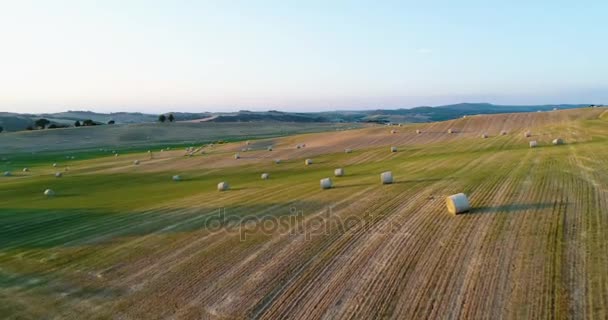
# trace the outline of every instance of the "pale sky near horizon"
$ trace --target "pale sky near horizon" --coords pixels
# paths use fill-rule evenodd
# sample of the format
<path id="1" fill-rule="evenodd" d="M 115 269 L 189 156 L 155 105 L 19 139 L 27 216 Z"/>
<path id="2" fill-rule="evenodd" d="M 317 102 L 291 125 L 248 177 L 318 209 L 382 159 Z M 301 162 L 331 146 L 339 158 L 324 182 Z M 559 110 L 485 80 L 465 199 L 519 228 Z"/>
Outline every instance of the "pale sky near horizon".
<path id="1" fill-rule="evenodd" d="M 608 48 L 606 18 L 608 1 L 468 1 L 246 1 L 180 1 L 78 0 L 66 1 L 0 0 L 0 112 L 51 112 L 69 110 L 166 112 L 171 111 L 216 111 L 277 109 L 291 111 L 412 107 L 463 102 L 484 102 L 513 104 L 608 103 Z"/>

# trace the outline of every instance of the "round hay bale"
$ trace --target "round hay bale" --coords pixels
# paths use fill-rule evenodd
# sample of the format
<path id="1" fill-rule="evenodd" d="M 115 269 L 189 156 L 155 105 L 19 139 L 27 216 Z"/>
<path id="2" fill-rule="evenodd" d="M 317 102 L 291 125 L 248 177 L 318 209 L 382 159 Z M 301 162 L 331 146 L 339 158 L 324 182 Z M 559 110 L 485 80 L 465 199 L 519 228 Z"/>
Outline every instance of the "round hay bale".
<path id="1" fill-rule="evenodd" d="M 395 134 L 398 132 L 395 130 L 391 130 L 391 134 Z"/>
<path id="2" fill-rule="evenodd" d="M 352 153 L 352 149 L 346 148 L 345 151 L 345 153 Z"/>
<path id="3" fill-rule="evenodd" d="M 484 132 L 481 136 L 482 139 L 484 139 L 488 138 L 488 135 L 485 133 Z"/>
<path id="4" fill-rule="evenodd" d="M 416 132 L 416 134 L 420 134 L 423 132 L 421 130 L 417 129 Z"/>
<path id="5" fill-rule="evenodd" d="M 56 172 L 55 175 L 56 178 L 61 178 L 62 177 L 62 173 L 60 172 Z"/>
<path id="6" fill-rule="evenodd" d="M 10 171 L 5 171 L 3 175 L 6 177 L 8 177 L 12 175 Z"/>
<path id="7" fill-rule="evenodd" d="M 320 185 L 321 189 L 328 189 L 332 188 L 333 184 L 330 178 L 325 178 L 320 180 Z"/>
<path id="8" fill-rule="evenodd" d="M 393 153 L 398 151 L 397 148 L 398 147 L 394 147 L 394 146 L 390 148 L 390 151 L 393 152 Z"/>
<path id="9" fill-rule="evenodd" d="M 140 161 L 138 160 L 134 160 L 133 163 L 135 165 L 139 165 L 140 163 Z"/>
<path id="10" fill-rule="evenodd" d="M 241 154 L 237 153 L 234 155 L 234 159 L 238 159 L 236 160 L 240 159 L 240 155 Z"/>
<path id="11" fill-rule="evenodd" d="M 344 176 L 345 172 L 344 174 L 344 169 L 342 168 L 336 168 L 334 171 L 334 176 L 339 177 Z"/>
<path id="12" fill-rule="evenodd" d="M 306 144 L 302 144 L 302 148 L 306 147 Z"/>
<path id="13" fill-rule="evenodd" d="M 120 155 L 117 153 L 113 156 L 118 157 Z"/>
<path id="14" fill-rule="evenodd" d="M 506 130 L 502 130 L 501 133 L 501 135 L 507 135 L 507 131 Z"/>
<path id="15" fill-rule="evenodd" d="M 226 182 L 221 182 L 219 183 L 218 183 L 217 187 L 218 191 L 226 191 L 230 189 L 230 187 L 228 183 Z"/>
<path id="16" fill-rule="evenodd" d="M 449 133 L 447 134 L 451 134 L 455 133 L 455 130 L 454 130 L 450 128 L 450 130 L 449 128 L 447 132 Z"/>
<path id="17" fill-rule="evenodd" d="M 524 131 L 524 135 L 526 138 L 531 137 L 531 132 L 530 131 L 526 131 L 525 133 Z"/>
<path id="18" fill-rule="evenodd" d="M 53 163 L 52 167 L 53 165 L 53 167 L 57 167 L 57 163 Z"/>
<path id="19" fill-rule="evenodd" d="M 281 162 L 281 160 L 280 159 L 276 159 L 274 160 L 275 164 L 280 164 Z"/>
<path id="20" fill-rule="evenodd" d="M 389 171 L 381 173 L 381 183 L 384 184 L 392 184 L 393 182 L 393 176 L 391 171 Z"/>
<path id="21" fill-rule="evenodd" d="M 44 191 L 44 195 L 48 197 L 51 197 L 55 195 L 55 192 L 51 189 L 47 189 Z"/>
<path id="22" fill-rule="evenodd" d="M 553 145 L 560 145 L 564 144 L 564 140 L 560 138 L 557 138 L 552 141 Z"/>
<path id="23" fill-rule="evenodd" d="M 24 167 L 22 171 L 25 172 L 29 172 L 30 171 L 29 168 L 26 167 L 25 169 Z"/>
<path id="24" fill-rule="evenodd" d="M 172 178 L 173 181 L 181 181 L 181 177 L 178 175 L 174 175 Z"/>
<path id="25" fill-rule="evenodd" d="M 299 144 L 297 144 L 296 147 L 296 149 L 300 149 L 302 146 Z"/>
<path id="26" fill-rule="evenodd" d="M 273 151 L 273 147 L 272 146 L 268 146 L 270 147 L 267 147 L 267 151 Z"/>
<path id="27" fill-rule="evenodd" d="M 250 145 L 250 141 L 246 141 L 246 145 Z"/>
<path id="28" fill-rule="evenodd" d="M 262 173 L 261 175 L 261 179 L 265 180 L 269 179 L 269 174 L 267 173 Z"/>
<path id="29" fill-rule="evenodd" d="M 533 140 L 535 141 L 530 141 L 529 143 L 529 147 L 532 148 L 534 148 L 538 146 L 538 145 L 537 141 Z"/>
<path id="30" fill-rule="evenodd" d="M 469 211 L 471 209 L 467 196 L 463 193 L 460 193 L 446 197 L 446 203 L 448 211 L 453 214 L 457 214 Z"/>
<path id="31" fill-rule="evenodd" d="M 313 164 L 313 160 L 311 159 L 306 159 L 305 161 L 305 165 L 308 165 L 306 166 Z"/>

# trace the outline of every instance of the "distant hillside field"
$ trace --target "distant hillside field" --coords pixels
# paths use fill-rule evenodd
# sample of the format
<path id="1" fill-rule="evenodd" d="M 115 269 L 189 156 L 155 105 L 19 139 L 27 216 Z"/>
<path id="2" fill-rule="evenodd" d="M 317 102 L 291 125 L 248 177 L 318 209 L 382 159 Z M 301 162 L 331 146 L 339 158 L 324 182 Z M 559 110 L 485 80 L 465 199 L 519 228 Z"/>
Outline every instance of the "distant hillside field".
<path id="1" fill-rule="evenodd" d="M 170 145 L 175 144 L 197 144 L 211 142 L 219 140 L 254 139 L 273 137 L 313 132 L 343 130 L 361 127 L 361 124 L 265 122 L 218 123 L 212 122 L 191 123 L 185 122 L 181 123 L 152 123 L 121 125 L 111 125 L 45 130 L 25 131 L 0 134 L 0 154 L 5 154 L 25 152 L 53 152 L 62 150 L 89 149 L 102 147 L 107 148 L 127 148 L 151 146 L 162 144 Z"/>
<path id="2" fill-rule="evenodd" d="M 387 123 L 419 123 L 448 120 L 470 115 L 524 112 L 561 110 L 588 107 L 588 104 L 566 105 L 541 105 L 519 106 L 497 105 L 485 103 L 462 103 L 457 104 L 433 107 L 420 107 L 408 109 L 386 109 L 351 111 L 305 112 L 257 111 L 246 111 L 213 113 L 209 112 L 195 113 L 172 112 L 177 122 L 265 122 L 269 121 L 290 122 L 364 122 Z M 75 121 L 81 121 L 89 119 L 102 124 L 107 123 L 111 120 L 118 124 L 152 123 L 158 121 L 158 115 L 122 112 L 106 114 L 87 111 L 70 111 L 66 112 L 36 115 L 11 113 L 0 113 L 0 126 L 4 127 L 5 131 L 20 131 L 33 124 L 36 119 L 45 118 L 58 125 L 73 125 Z"/>

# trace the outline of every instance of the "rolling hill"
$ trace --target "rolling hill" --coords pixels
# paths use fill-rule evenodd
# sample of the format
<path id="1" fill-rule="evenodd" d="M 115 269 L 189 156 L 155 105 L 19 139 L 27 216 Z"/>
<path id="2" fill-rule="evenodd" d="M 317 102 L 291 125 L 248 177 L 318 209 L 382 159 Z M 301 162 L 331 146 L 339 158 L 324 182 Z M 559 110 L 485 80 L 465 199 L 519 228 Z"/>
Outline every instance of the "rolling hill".
<path id="1" fill-rule="evenodd" d="M 492 319 L 503 318 L 528 319 L 605 318 L 608 313 L 608 173 L 608 107 L 570 110 L 469 116 L 446 121 L 397 126 L 372 126 L 351 130 L 298 134 L 222 144 L 198 144 L 196 154 L 158 144 L 148 152 L 134 150 L 115 156 L 110 152 L 73 151 L 74 159 L 65 157 L 66 152 L 4 155 L 0 169 L 14 173 L 0 180 L 0 314 L 15 318 L 85 318 L 266 319 L 295 318 Z M 473 208 L 468 214 L 452 215 L 445 210 L 445 196 L 466 192 Z M 394 174 L 395 183 L 382 186 L 379 177 L 386 170 Z M 331 176 L 335 187 L 322 191 L 318 180 Z M 32 138 L 30 148 L 39 149 L 49 142 Z M 218 193 L 216 185 L 224 180 L 232 189 Z M 344 177 L 333 177 L 334 168 L 344 168 Z M 44 189 L 54 189 L 55 197 L 44 197 Z M 191 140 L 211 140 L 202 132 Z M 552 145 L 552 139 L 563 138 L 565 145 Z M 304 166 L 304 159 L 313 159 L 313 165 Z M 271 175 L 267 181 L 260 178 L 262 172 Z M 532 139 L 540 145 L 530 149 Z"/>

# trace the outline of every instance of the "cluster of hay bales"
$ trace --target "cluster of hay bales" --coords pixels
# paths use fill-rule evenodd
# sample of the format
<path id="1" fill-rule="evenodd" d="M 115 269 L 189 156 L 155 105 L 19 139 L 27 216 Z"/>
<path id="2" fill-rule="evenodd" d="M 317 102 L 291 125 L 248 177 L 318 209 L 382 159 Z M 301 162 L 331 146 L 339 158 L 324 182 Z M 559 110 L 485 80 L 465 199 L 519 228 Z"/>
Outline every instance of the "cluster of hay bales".
<path id="1" fill-rule="evenodd" d="M 387 171 L 382 173 L 381 173 L 380 177 L 381 179 L 381 183 L 384 184 L 391 184 L 394 182 L 393 177 L 393 175 L 391 171 Z"/>
<path id="2" fill-rule="evenodd" d="M 51 197 L 55 195 L 55 192 L 51 189 L 47 189 L 44 191 L 44 195 L 48 197 Z"/>
<path id="3" fill-rule="evenodd" d="M 220 182 L 219 184 L 218 182 L 217 189 L 219 191 L 226 191 L 230 189 L 230 187 L 228 183 L 226 182 Z"/>
<path id="4" fill-rule="evenodd" d="M 536 148 L 538 145 L 537 141 L 535 140 L 529 142 L 529 147 L 532 148 Z"/>
<path id="5" fill-rule="evenodd" d="M 305 165 L 311 165 L 313 164 L 313 160 L 311 159 L 306 159 L 305 161 Z"/>
<path id="6" fill-rule="evenodd" d="M 460 193 L 446 197 L 446 203 L 448 211 L 453 214 L 457 214 L 469 211 L 471 209 L 467 196 L 463 193 Z"/>
<path id="7" fill-rule="evenodd" d="M 560 138 L 557 138 L 553 140 L 552 143 L 554 145 L 560 145 L 564 144 L 564 140 Z"/>
<path id="8" fill-rule="evenodd" d="M 332 188 L 333 184 L 330 178 L 324 178 L 320 180 L 320 185 L 321 189 L 328 189 Z"/>
<path id="9" fill-rule="evenodd" d="M 392 151 L 393 153 L 398 151 L 397 148 L 398 147 L 392 146 L 390 149 L 391 153 Z"/>
<path id="10" fill-rule="evenodd" d="M 336 168 L 334 171 L 334 176 L 339 177 L 344 176 L 344 169 L 342 168 Z"/>
<path id="11" fill-rule="evenodd" d="M 172 178 L 173 181 L 181 181 L 181 176 L 177 175 L 174 175 Z"/>
<path id="12" fill-rule="evenodd" d="M 269 178 L 269 174 L 267 173 L 262 173 L 261 175 L 261 179 L 264 180 L 270 179 Z"/>

